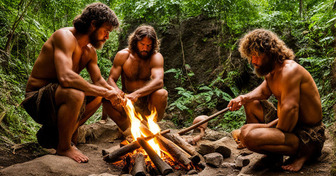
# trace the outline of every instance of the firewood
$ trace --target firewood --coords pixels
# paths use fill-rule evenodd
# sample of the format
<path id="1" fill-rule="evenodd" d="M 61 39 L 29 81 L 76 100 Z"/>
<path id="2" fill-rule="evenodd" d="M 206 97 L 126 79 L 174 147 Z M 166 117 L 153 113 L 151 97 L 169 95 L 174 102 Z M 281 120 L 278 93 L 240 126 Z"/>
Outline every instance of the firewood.
<path id="1" fill-rule="evenodd" d="M 146 176 L 146 167 L 145 158 L 143 154 L 139 152 L 140 153 L 136 153 L 133 157 L 134 157 L 134 163 L 131 173 L 134 176 Z"/>
<path id="2" fill-rule="evenodd" d="M 191 164 L 191 160 L 189 159 L 190 155 L 183 150 L 181 149 L 171 141 L 160 135 L 156 136 L 156 137 L 160 143 L 168 152 L 168 153 L 185 166 L 186 166 L 188 170 L 192 169 Z"/>
<path id="3" fill-rule="evenodd" d="M 114 162 L 119 160 L 120 158 L 121 157 L 128 153 L 129 153 L 139 148 L 140 146 L 138 142 L 136 141 L 133 142 L 120 148 L 116 150 L 115 150 L 107 155 L 105 155 L 103 159 L 105 160 L 103 161 L 110 162 Z M 104 150 L 103 153 L 104 155 Z"/>
<path id="4" fill-rule="evenodd" d="M 173 172 L 173 169 L 165 162 L 161 159 L 147 142 L 141 137 L 140 136 L 137 140 L 142 148 L 145 150 L 151 160 L 161 173 L 161 174 L 166 175 Z"/>

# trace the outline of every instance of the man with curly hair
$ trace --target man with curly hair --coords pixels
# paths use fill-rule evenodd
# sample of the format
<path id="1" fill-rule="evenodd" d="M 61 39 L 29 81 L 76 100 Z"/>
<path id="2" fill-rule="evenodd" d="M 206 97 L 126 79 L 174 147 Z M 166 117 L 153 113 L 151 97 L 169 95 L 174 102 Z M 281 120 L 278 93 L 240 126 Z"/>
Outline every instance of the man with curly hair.
<path id="1" fill-rule="evenodd" d="M 244 106 L 246 115 L 246 124 L 239 130 L 234 131 L 233 134 L 238 140 L 241 147 L 246 147 L 253 151 L 271 156 L 278 155 L 280 159 L 284 155 L 291 157 L 283 164 L 282 169 L 290 171 L 299 171 L 307 160 L 319 157 L 325 140 L 325 127 L 322 122 L 322 112 L 320 96 L 316 85 L 312 77 L 308 71 L 300 65 L 294 61 L 294 54 L 277 35 L 268 30 L 261 29 L 257 29 L 248 33 L 241 39 L 239 49 L 242 57 L 247 59 L 253 64 L 255 73 L 260 77 L 264 77 L 264 81 L 256 88 L 252 91 L 244 95 L 241 95 L 231 100 L 227 106 L 234 112 Z M 267 99 L 273 94 L 278 101 L 276 109 Z"/>
<path id="2" fill-rule="evenodd" d="M 167 103 L 168 92 L 163 88 L 164 68 L 164 61 L 163 57 L 159 52 L 159 47 L 160 43 L 153 27 L 148 25 L 141 25 L 129 36 L 128 43 L 128 47 L 118 52 L 115 57 L 113 63 L 113 67 L 111 68 L 109 77 L 107 82 L 113 87 L 119 91 L 121 96 L 125 93 L 125 97 L 133 102 L 137 112 L 139 112 L 143 115 L 149 115 L 150 111 L 154 109 L 157 111 L 158 116 L 156 120 L 159 121 L 163 118 L 164 113 Z M 121 104 L 114 103 L 111 101 L 103 101 L 103 113 L 107 114 L 103 120 L 106 120 L 107 115 L 114 120 L 127 137 L 129 131 L 130 123 Z M 116 83 L 121 75 L 121 79 L 122 87 L 120 91 Z"/>
<path id="3" fill-rule="evenodd" d="M 39 55 L 35 62 L 27 83 L 25 99 L 22 103 L 22 105 L 34 120 L 43 125 L 37 134 L 37 138 L 42 147 L 51 148 L 55 148 L 57 154 L 69 157 L 80 163 L 88 161 L 88 157 L 81 153 L 74 145 L 76 142 L 78 127 L 84 123 L 98 108 L 101 104 L 102 97 L 117 103 L 123 100 L 118 96 L 118 92 L 103 79 L 97 64 L 97 58 L 96 49 L 101 49 L 108 38 L 111 31 L 119 26 L 118 20 L 115 14 L 107 5 L 100 3 L 94 3 L 89 5 L 83 10 L 82 14 L 73 20 L 74 27 L 70 27 L 62 28 L 54 32 L 49 39 L 45 42 Z M 92 84 L 85 80 L 79 74 L 85 67 L 91 76 Z"/>

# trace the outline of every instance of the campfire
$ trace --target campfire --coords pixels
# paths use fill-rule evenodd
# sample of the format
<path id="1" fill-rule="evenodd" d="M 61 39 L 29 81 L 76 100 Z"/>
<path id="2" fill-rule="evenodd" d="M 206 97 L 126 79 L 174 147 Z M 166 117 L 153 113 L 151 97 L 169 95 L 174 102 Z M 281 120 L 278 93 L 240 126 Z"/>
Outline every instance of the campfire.
<path id="1" fill-rule="evenodd" d="M 145 175 L 148 173 L 151 175 L 166 175 L 173 172 L 176 170 L 201 170 L 200 160 L 200 156 L 190 144 L 185 141 L 178 135 L 170 134 L 170 130 L 162 131 L 156 122 L 157 113 L 155 108 L 152 109 L 150 115 L 143 117 L 140 113 L 136 112 L 134 107 L 131 101 L 128 99 L 124 108 L 128 117 L 131 122 L 131 127 L 132 139 L 129 138 L 121 143 L 121 147 L 109 153 L 108 150 L 103 150 L 104 161 L 123 167 L 122 172 L 127 174 L 129 173 L 133 175 Z"/>

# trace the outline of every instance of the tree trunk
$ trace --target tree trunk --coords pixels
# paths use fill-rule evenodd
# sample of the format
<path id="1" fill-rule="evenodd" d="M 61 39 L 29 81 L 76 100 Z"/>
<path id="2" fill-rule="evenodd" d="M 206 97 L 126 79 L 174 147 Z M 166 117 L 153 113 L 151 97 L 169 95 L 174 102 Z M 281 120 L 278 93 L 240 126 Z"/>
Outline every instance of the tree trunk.
<path id="1" fill-rule="evenodd" d="M 303 4 L 302 0 L 300 0 L 299 4 L 300 3 L 299 11 L 301 19 L 303 18 Z"/>
<path id="2" fill-rule="evenodd" d="M 23 7 L 23 11 L 20 15 L 20 11 L 18 9 L 18 14 L 16 19 L 13 24 L 8 35 L 5 47 L 5 52 L 8 54 L 10 54 L 11 49 L 11 45 L 15 31 L 18 26 L 19 23 L 21 22 L 29 7 L 33 1 L 34 0 L 30 0 L 26 5 L 27 6 Z M 20 0 L 22 1 L 18 4 L 23 4 L 23 0 Z"/>

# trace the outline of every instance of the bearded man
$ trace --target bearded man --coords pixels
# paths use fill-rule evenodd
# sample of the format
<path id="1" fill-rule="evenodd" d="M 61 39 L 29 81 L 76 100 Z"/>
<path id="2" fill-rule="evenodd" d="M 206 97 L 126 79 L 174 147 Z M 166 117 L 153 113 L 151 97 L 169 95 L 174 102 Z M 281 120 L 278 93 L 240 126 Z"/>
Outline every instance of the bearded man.
<path id="1" fill-rule="evenodd" d="M 268 155 L 286 155 L 291 157 L 282 167 L 284 170 L 295 171 L 299 171 L 308 159 L 314 159 L 320 156 L 325 139 L 325 127 L 322 122 L 322 112 L 320 96 L 316 85 L 312 77 L 308 71 L 293 60 L 295 56 L 292 50 L 288 48 L 283 41 L 279 39 L 277 35 L 270 31 L 262 29 L 256 29 L 247 34 L 241 39 L 239 49 L 242 57 L 247 59 L 254 65 L 255 73 L 260 77 L 264 77 L 264 81 L 256 88 L 252 91 L 244 95 L 241 95 L 230 101 L 228 105 L 229 109 L 233 111 L 237 110 L 244 106 L 246 115 L 246 124 L 239 130 L 232 133 L 240 140 L 241 146 L 245 146 L 250 150 Z M 277 110 L 267 99 L 273 94 L 278 101 Z"/>
<path id="2" fill-rule="evenodd" d="M 113 63 L 113 67 L 111 68 L 109 77 L 107 82 L 118 91 L 120 96 L 124 95 L 125 99 L 131 100 L 134 104 L 136 110 L 144 115 L 149 115 L 150 111 L 154 109 L 157 111 L 157 121 L 160 121 L 163 117 L 167 102 L 168 92 L 163 88 L 164 68 L 164 61 L 163 57 L 159 52 L 159 46 L 160 44 L 153 26 L 141 25 L 129 36 L 128 43 L 128 47 L 118 52 L 115 57 Z M 122 106 L 112 101 L 103 101 L 103 113 L 106 113 L 117 125 L 124 133 L 130 127 L 130 123 Z M 122 88 L 120 90 L 116 83 L 121 75 Z"/>
<path id="3" fill-rule="evenodd" d="M 51 148 L 55 148 L 58 154 L 71 158 L 78 162 L 88 162 L 88 157 L 81 153 L 72 143 L 76 143 L 77 131 L 79 126 L 83 124 L 98 108 L 101 104 L 102 97 L 117 103 L 122 100 L 122 97 L 118 97 L 118 92 L 103 79 L 97 64 L 97 58 L 96 49 L 101 49 L 108 38 L 111 31 L 119 26 L 118 20 L 114 12 L 107 5 L 100 3 L 94 3 L 89 5 L 83 10 L 82 14 L 73 20 L 74 27 L 70 27 L 62 28 L 53 33 L 49 39 L 45 42 L 39 55 L 35 62 L 27 83 L 25 99 L 21 104 L 35 121 L 43 125 L 37 134 L 38 141 L 42 147 Z M 78 74 L 85 68 L 86 68 L 91 77 L 92 83 L 88 82 Z"/>

